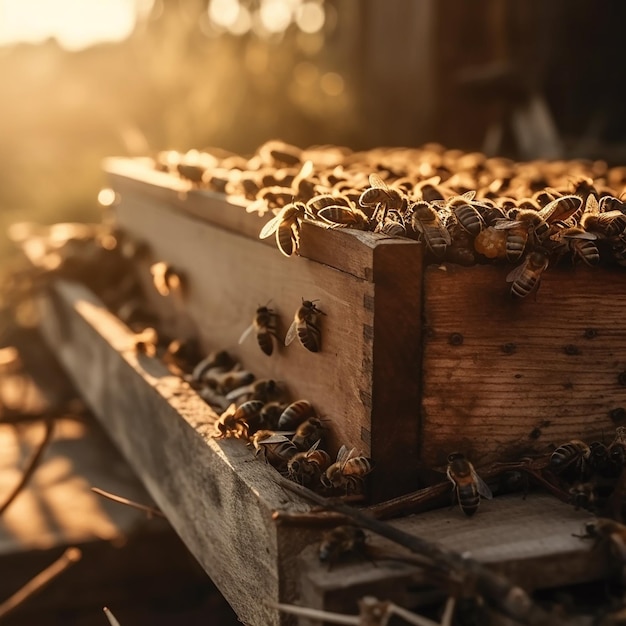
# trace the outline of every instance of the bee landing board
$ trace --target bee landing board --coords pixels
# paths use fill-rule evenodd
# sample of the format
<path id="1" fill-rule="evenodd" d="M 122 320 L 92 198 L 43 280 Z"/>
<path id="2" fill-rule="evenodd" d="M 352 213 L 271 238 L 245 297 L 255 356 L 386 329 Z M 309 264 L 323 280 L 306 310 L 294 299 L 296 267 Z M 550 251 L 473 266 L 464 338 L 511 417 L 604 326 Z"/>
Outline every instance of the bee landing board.
<path id="1" fill-rule="evenodd" d="M 180 181 L 131 161 L 112 160 L 106 165 L 113 187 L 121 198 L 115 209 L 118 225 L 135 238 L 149 244 L 150 257 L 144 270 L 147 290 L 173 337 L 198 333 L 206 350 L 226 349 L 259 379 L 270 378 L 284 382 L 292 399 L 308 399 L 322 418 L 331 420 L 329 449 L 333 454 L 344 444 L 374 458 L 381 471 L 371 473 L 371 496 L 376 502 L 414 489 L 417 463 L 420 343 L 421 246 L 414 241 L 355 231 L 327 230 L 314 223 L 303 223 L 299 255 L 286 259 L 276 248 L 273 240 L 259 240 L 259 231 L 270 218 L 246 213 L 242 207 L 228 204 L 223 196 L 195 189 L 181 189 Z M 272 356 L 264 355 L 252 336 L 239 345 L 241 334 L 250 325 L 257 307 L 268 304 L 278 315 L 278 336 L 282 341 L 303 299 L 314 300 L 321 311 L 321 351 L 312 354 L 296 341 L 287 346 L 278 341 Z M 187 294 L 183 302 L 161 297 L 151 285 L 148 265 L 162 260 L 185 276 Z"/>
<path id="2" fill-rule="evenodd" d="M 333 421 L 331 447 L 335 452 L 342 443 L 373 457 L 377 469 L 370 475 L 373 500 L 380 501 L 417 488 L 419 466 L 442 466 L 449 452 L 460 450 L 479 465 L 493 461 L 509 461 L 523 453 L 545 452 L 571 438 L 610 438 L 615 427 L 626 419 L 626 348 L 626 328 L 621 314 L 626 304 L 626 284 L 619 269 L 549 268 L 543 275 L 539 292 L 520 301 L 512 301 L 506 279 L 510 266 L 422 265 L 421 245 L 412 240 L 343 229 L 325 229 L 310 221 L 302 223 L 300 255 L 287 259 L 276 249 L 274 239 L 259 240 L 258 235 L 271 216 L 248 213 L 221 195 L 191 187 L 188 183 L 139 161 L 112 158 L 105 167 L 120 200 L 115 209 L 119 226 L 151 247 L 151 262 L 164 261 L 187 276 L 189 294 L 183 303 L 160 297 L 151 286 L 146 266 L 146 283 L 155 303 L 178 335 L 197 329 L 207 349 L 228 349 L 257 377 L 284 380 L 293 399 L 310 399 L 320 415 Z M 279 314 L 278 335 L 284 337 L 302 299 L 315 300 L 325 315 L 321 317 L 322 350 L 312 354 L 295 342 L 267 358 L 251 338 L 239 346 L 238 338 L 251 321 L 257 307 L 268 303 Z"/>

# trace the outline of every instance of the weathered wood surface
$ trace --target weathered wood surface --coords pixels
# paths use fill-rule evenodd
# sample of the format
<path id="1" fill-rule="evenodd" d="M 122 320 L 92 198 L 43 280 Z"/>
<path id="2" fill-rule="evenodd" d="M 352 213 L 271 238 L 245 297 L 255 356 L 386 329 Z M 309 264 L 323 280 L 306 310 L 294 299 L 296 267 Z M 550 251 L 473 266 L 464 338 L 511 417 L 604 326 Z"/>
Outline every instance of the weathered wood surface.
<path id="1" fill-rule="evenodd" d="M 80 286 L 62 282 L 58 285 L 56 298 L 42 300 L 42 325 L 47 339 L 90 406 L 177 532 L 246 624 L 279 624 L 278 614 L 260 603 L 261 598 L 291 601 L 295 593 L 295 556 L 311 539 L 311 534 L 301 529 L 278 528 L 270 518 L 275 509 L 308 510 L 308 506 L 282 490 L 272 480 L 273 469 L 260 461 L 239 441 L 218 441 L 211 437 L 214 414 L 188 385 L 173 375 L 157 360 L 134 353 L 132 332 L 105 310 L 96 298 Z"/>
<path id="2" fill-rule="evenodd" d="M 272 378 L 284 382 L 294 400 L 304 398 L 312 402 L 320 415 L 333 421 L 328 444 L 332 453 L 344 443 L 374 457 L 385 471 L 372 475 L 372 495 L 377 501 L 415 488 L 414 471 L 417 461 L 417 422 L 419 353 L 420 343 L 419 302 L 421 279 L 421 257 L 418 246 L 396 239 L 369 249 L 370 281 L 299 256 L 287 259 L 276 250 L 202 221 L 174 212 L 145 196 L 124 197 L 115 211 L 119 225 L 132 235 L 149 242 L 152 257 L 144 266 L 145 289 L 164 321 L 164 329 L 172 336 L 199 335 L 206 349 L 226 349 L 259 379 Z M 317 354 L 305 350 L 296 339 L 290 346 L 278 345 L 270 358 L 261 352 L 253 336 L 240 345 L 239 338 L 250 324 L 257 307 L 268 303 L 278 313 L 280 345 L 303 298 L 314 301 L 325 314 L 321 316 L 322 348 Z M 188 284 L 186 300 L 160 296 L 151 284 L 148 265 L 163 260 L 184 274 Z M 403 437 L 392 437 L 389 433 L 402 431 Z M 333 255 L 340 258 L 342 249 L 333 249 Z"/>
<path id="3" fill-rule="evenodd" d="M 428 464 L 442 464 L 450 451 L 459 448 L 481 463 L 510 460 L 529 451 L 544 452 L 573 438 L 611 442 L 615 427 L 626 422 L 626 324 L 623 319 L 626 308 L 626 279 L 623 270 L 604 268 L 552 268 L 545 272 L 538 293 L 521 301 L 513 301 L 508 294 L 509 284 L 504 280 L 511 267 L 484 266 L 468 268 L 446 265 L 444 270 L 431 265 L 425 273 L 421 459 Z"/>
<path id="4" fill-rule="evenodd" d="M 228 196 L 196 187 L 189 182 L 170 174 L 155 170 L 149 159 L 108 158 L 104 162 L 104 168 L 113 189 L 119 194 L 122 205 L 130 204 L 136 199 L 149 199 L 153 206 L 159 205 L 179 213 L 186 214 L 276 249 L 276 244 L 273 236 L 263 240 L 259 240 L 259 234 L 264 225 L 274 216 L 271 212 L 261 217 L 257 212 L 249 213 L 245 211 L 247 200 Z M 374 253 L 379 246 L 412 246 L 414 254 L 419 254 L 420 244 L 410 239 L 393 239 L 383 235 L 349 229 L 328 229 L 317 223 L 305 221 L 302 225 L 299 255 L 372 282 L 375 262 Z"/>
<path id="5" fill-rule="evenodd" d="M 524 500 L 520 494 L 500 496 L 489 502 L 483 502 L 475 518 L 466 518 L 457 507 L 441 509 L 394 520 L 393 525 L 408 532 L 431 540 L 446 548 L 468 554 L 479 561 L 490 565 L 527 589 L 534 590 L 598 580 L 607 574 L 606 554 L 601 550 L 594 550 L 591 542 L 576 536 L 583 532 L 584 523 L 592 517 L 586 511 L 578 511 L 546 494 L 532 493 Z M 330 568 L 319 562 L 316 545 L 305 549 L 301 555 L 303 596 L 300 604 L 330 611 L 357 614 L 357 599 L 369 594 L 411 608 L 432 600 L 431 579 L 418 566 L 399 560 L 381 559 L 372 563 L 356 558 L 344 563 L 339 563 Z M 402 559 L 409 554 L 386 540 L 368 533 L 367 544 L 375 554 L 397 555 Z"/>

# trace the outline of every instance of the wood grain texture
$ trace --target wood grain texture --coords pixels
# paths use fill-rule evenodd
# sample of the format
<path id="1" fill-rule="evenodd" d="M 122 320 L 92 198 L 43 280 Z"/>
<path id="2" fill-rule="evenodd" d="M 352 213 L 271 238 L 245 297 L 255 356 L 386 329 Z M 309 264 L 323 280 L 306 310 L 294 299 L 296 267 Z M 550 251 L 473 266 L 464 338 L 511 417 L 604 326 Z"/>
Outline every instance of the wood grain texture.
<path id="1" fill-rule="evenodd" d="M 412 473 L 411 466 L 416 463 L 417 427 L 415 419 L 406 420 L 406 413 L 417 405 L 417 383 L 413 374 L 418 364 L 419 342 L 408 335 L 419 333 L 419 306 L 420 248 L 414 241 L 381 239 L 378 245 L 360 249 L 369 251 L 369 281 L 303 257 L 286 258 L 275 249 L 259 245 L 257 240 L 239 236 L 198 219 L 176 213 L 146 197 L 127 193 L 116 210 L 118 224 L 134 236 L 150 243 L 152 257 L 146 264 L 162 260 L 184 273 L 189 287 L 184 302 L 160 296 L 151 284 L 147 267 L 143 271 L 146 292 L 164 320 L 166 331 L 173 336 L 199 335 L 207 352 L 212 349 L 226 349 L 259 379 L 272 378 L 285 383 L 293 400 L 308 399 L 320 415 L 333 421 L 327 444 L 332 455 L 344 444 L 359 449 L 363 454 L 371 455 L 372 414 L 381 414 L 375 449 L 376 461 L 385 470 L 372 475 L 373 496 L 378 500 L 401 493 Z M 313 300 L 325 314 L 321 318 L 322 350 L 312 354 L 296 341 L 286 348 L 282 343 L 302 299 Z M 270 358 L 261 352 L 253 336 L 239 345 L 240 335 L 251 322 L 257 307 L 268 303 L 279 315 L 278 333 L 280 340 Z M 405 460 L 400 463 L 388 431 L 391 426 L 406 430 L 399 450 Z M 327 250 L 337 258 L 339 249 L 349 255 L 349 248 L 336 246 Z M 405 265 L 414 281 L 399 281 Z M 337 233 L 323 230 L 326 243 Z M 403 324 L 398 324 L 394 313 L 401 313 Z M 388 386 L 392 371 L 396 382 Z M 374 355 L 377 334 L 379 350 Z"/>
<path id="2" fill-rule="evenodd" d="M 592 542 L 579 538 L 584 524 L 592 517 L 586 511 L 578 511 L 546 494 L 534 493 L 524 499 L 519 494 L 497 497 L 489 502 L 483 502 L 475 518 L 467 519 L 456 506 L 394 520 L 392 525 L 412 534 L 427 538 L 448 549 L 465 553 L 501 572 L 526 589 L 533 590 L 592 581 L 607 575 L 608 567 L 603 552 L 592 548 Z M 428 589 L 432 579 L 419 568 L 410 564 L 382 558 L 381 554 L 407 556 L 406 552 L 383 538 L 368 533 L 367 544 L 380 558 L 373 563 L 358 559 L 336 564 L 330 569 L 319 561 L 316 545 L 306 548 L 301 555 L 303 604 L 325 610 L 357 614 L 356 600 L 368 594 L 409 607 L 419 606 L 421 599 L 433 601 Z"/>
<path id="3" fill-rule="evenodd" d="M 47 339 L 90 406 L 177 532 L 246 624 L 279 624 L 278 614 L 258 603 L 260 598 L 289 601 L 284 573 L 294 567 L 290 560 L 313 538 L 309 532 L 276 526 L 270 517 L 275 509 L 309 510 L 308 506 L 286 493 L 272 482 L 273 469 L 258 460 L 241 442 L 232 440 L 218 441 L 209 436 L 215 415 L 187 384 L 169 373 L 159 361 L 134 353 L 132 332 L 106 310 L 88 291 L 77 285 L 59 283 L 57 303 L 53 309 L 48 299 L 42 302 L 42 324 Z M 58 315 L 64 316 L 63 325 L 58 324 Z"/>
<path id="4" fill-rule="evenodd" d="M 505 278 L 511 267 L 482 266 L 469 268 L 447 265 L 440 268 L 432 266 L 425 270 L 424 321 L 424 342 L 421 458 L 428 464 L 442 464 L 450 450 L 459 449 L 481 463 L 508 460 L 532 451 L 543 452 L 572 438 L 611 440 L 615 428 L 626 420 L 626 389 L 619 375 L 626 370 L 626 324 L 623 317 L 626 304 L 626 282 L 623 271 L 604 268 L 554 268 L 545 272 L 539 291 L 522 301 L 511 300 Z"/>

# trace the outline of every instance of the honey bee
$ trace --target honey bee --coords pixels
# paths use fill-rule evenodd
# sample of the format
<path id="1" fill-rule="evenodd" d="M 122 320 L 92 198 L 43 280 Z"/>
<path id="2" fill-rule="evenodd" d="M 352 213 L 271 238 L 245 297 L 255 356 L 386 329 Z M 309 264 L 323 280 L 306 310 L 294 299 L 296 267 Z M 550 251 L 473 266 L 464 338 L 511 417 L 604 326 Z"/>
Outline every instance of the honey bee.
<path id="1" fill-rule="evenodd" d="M 623 580 L 624 576 L 624 569 L 626 562 L 626 526 L 613 519 L 603 518 L 598 518 L 595 520 L 584 524 L 585 534 L 581 537 L 593 539 L 598 547 L 605 546 L 609 551 L 614 566 Z"/>
<path id="2" fill-rule="evenodd" d="M 341 195 L 338 196 L 330 194 L 319 194 L 310 199 L 306 204 L 306 214 L 313 219 L 317 218 L 319 211 L 327 207 L 336 206 L 348 208 L 352 207 L 352 203 L 345 197 Z"/>
<path id="3" fill-rule="evenodd" d="M 203 379 L 207 384 L 211 386 L 219 392 L 225 395 L 237 388 L 250 384 L 254 379 L 254 374 L 245 370 L 230 370 L 232 371 L 222 372 L 213 371 L 206 374 Z"/>
<path id="4" fill-rule="evenodd" d="M 549 460 L 548 467 L 554 474 L 561 475 L 566 471 L 577 479 L 585 475 L 587 464 L 591 451 L 588 445 L 583 441 L 574 439 L 559 446 L 553 451 Z"/>
<path id="5" fill-rule="evenodd" d="M 174 270 L 171 266 L 164 262 L 156 262 L 149 268 L 153 278 L 153 283 L 159 294 L 163 296 L 176 295 L 184 298 L 185 292 L 185 280 L 183 276 Z"/>
<path id="6" fill-rule="evenodd" d="M 587 198 L 585 209 L 580 219 L 580 226 L 587 231 L 591 233 L 596 233 L 608 237 L 616 237 L 623 233 L 626 228 L 626 216 L 621 210 L 617 209 L 605 211 L 604 207 L 610 204 L 611 200 L 618 200 L 615 198 L 603 197 L 600 203 L 592 193 Z"/>
<path id="7" fill-rule="evenodd" d="M 346 494 L 360 491 L 363 482 L 363 478 L 373 470 L 374 464 L 372 460 L 362 455 L 358 455 L 355 448 L 349 449 L 343 444 L 338 452 L 336 461 L 330 465 L 322 476 L 321 481 L 326 488 L 345 489 Z"/>
<path id="8" fill-rule="evenodd" d="M 311 301 L 302 299 L 302 304 L 296 312 L 293 320 L 286 334 L 285 343 L 286 346 L 290 345 L 297 336 L 303 347 L 312 352 L 318 352 L 321 347 L 321 332 L 318 321 L 320 315 L 326 314 L 315 306 L 315 301 Z"/>
<path id="9" fill-rule="evenodd" d="M 300 222 L 304 219 L 306 211 L 306 204 L 299 202 L 292 202 L 287 204 L 281 209 L 277 215 L 268 221 L 262 229 L 259 235 L 259 239 L 264 239 L 275 233 L 277 246 L 281 253 L 287 256 L 291 256 L 297 252 L 299 244 Z"/>
<path id="10" fill-rule="evenodd" d="M 401 215 L 405 214 L 408 208 L 408 199 L 406 195 L 397 189 L 390 187 L 376 174 L 373 173 L 369 175 L 369 181 L 370 187 L 364 190 L 359 199 L 359 204 L 364 207 L 377 207 L 375 217 L 376 221 L 382 221 L 388 210 L 397 210 Z"/>
<path id="11" fill-rule="evenodd" d="M 365 533 L 361 528 L 349 525 L 342 525 L 327 531 L 322 537 L 319 548 L 319 561 L 327 564 L 329 570 L 338 561 L 345 557 L 353 555 L 364 556 L 367 550 Z"/>
<path id="12" fill-rule="evenodd" d="M 266 430 L 259 430 L 253 434 L 250 440 L 251 445 L 255 448 L 255 456 L 262 455 L 266 463 L 270 464 L 279 471 L 286 471 L 289 460 L 299 451 L 287 436 L 278 432 Z"/>
<path id="13" fill-rule="evenodd" d="M 240 405 L 235 411 L 233 419 L 243 422 L 247 425 L 247 430 L 246 435 L 249 436 L 261 428 L 261 420 L 260 413 L 263 408 L 264 404 L 262 401 L 256 400 L 248 400 Z"/>
<path id="14" fill-rule="evenodd" d="M 226 394 L 226 398 L 230 401 L 241 401 L 242 397 L 248 400 L 259 400 L 265 403 L 282 399 L 285 394 L 285 391 L 282 384 L 273 379 L 261 379 L 234 389 L 230 392 Z"/>
<path id="15" fill-rule="evenodd" d="M 195 383 L 201 382 L 207 374 L 211 374 L 216 372 L 225 372 L 230 370 L 235 367 L 236 362 L 227 351 L 221 350 L 212 352 L 196 364 L 192 371 L 190 378 L 190 382 Z"/>
<path id="16" fill-rule="evenodd" d="M 402 216 L 396 211 L 389 211 L 382 221 L 377 223 L 374 232 L 375 232 L 387 235 L 391 237 L 407 237 L 407 232 L 406 225 Z"/>
<path id="17" fill-rule="evenodd" d="M 241 344 L 254 332 L 257 342 L 263 353 L 269 356 L 272 354 L 274 346 L 274 340 L 276 336 L 277 314 L 266 305 L 257 308 L 253 321 L 243 332 L 239 339 L 239 344 Z"/>
<path id="18" fill-rule="evenodd" d="M 229 438 L 248 439 L 248 425 L 245 420 L 245 416 L 243 412 L 237 409 L 236 405 L 231 404 L 219 417 L 214 426 L 214 438 Z"/>
<path id="19" fill-rule="evenodd" d="M 281 402 L 276 401 L 266 402 L 260 412 L 261 428 L 271 430 L 278 430 L 278 422 L 281 415 L 287 407 L 287 405 Z"/>
<path id="20" fill-rule="evenodd" d="M 289 460 L 287 464 L 287 474 L 290 479 L 309 488 L 313 488 L 320 484 L 322 475 L 331 464 L 331 459 L 328 453 L 318 447 L 320 442 L 319 438 L 308 450 L 295 453 Z"/>
<path id="21" fill-rule="evenodd" d="M 315 442 L 323 439 L 325 428 L 321 420 L 316 417 L 309 417 L 303 422 L 299 424 L 292 439 L 293 443 L 301 450 L 308 450 Z"/>
<path id="22" fill-rule="evenodd" d="M 448 200 L 447 205 L 455 216 L 458 223 L 461 227 L 471 235 L 475 236 L 481 232 L 485 227 L 485 222 L 480 212 L 472 203 L 475 196 L 476 191 L 470 191 Z"/>
<path id="23" fill-rule="evenodd" d="M 582 228 L 578 227 L 568 227 L 559 229 L 549 238 L 564 247 L 572 253 L 573 259 L 579 258 L 586 264 L 590 266 L 597 265 L 600 261 L 600 254 L 597 246 L 594 242 L 597 238 L 596 234 L 592 232 L 588 232 Z"/>
<path id="24" fill-rule="evenodd" d="M 278 426 L 279 430 L 294 430 L 307 419 L 311 417 L 315 417 L 315 410 L 309 401 L 305 400 L 298 400 L 288 405 L 281 414 L 278 420 Z"/>
<path id="25" fill-rule="evenodd" d="M 454 490 L 459 505 L 464 514 L 468 516 L 474 515 L 478 508 L 480 501 L 480 497 L 490 499 L 493 497 L 490 489 L 482 479 L 476 472 L 471 462 L 461 453 L 457 452 L 448 455 L 448 463 L 446 472 L 448 479 L 452 482 Z"/>
<path id="26" fill-rule="evenodd" d="M 370 224 L 369 219 L 365 213 L 356 207 L 348 207 L 335 204 L 323 208 L 319 210 L 317 215 L 320 219 L 329 224 L 329 227 L 336 228 L 347 227 L 360 230 L 369 230 Z"/>
<path id="27" fill-rule="evenodd" d="M 423 201 L 419 201 L 411 205 L 411 224 L 414 232 L 419 233 L 420 237 L 433 254 L 438 257 L 443 257 L 447 248 L 452 242 L 450 234 L 438 215 L 437 210 L 427 202 Z"/>
<path id="28" fill-rule="evenodd" d="M 513 297 L 523 298 L 538 290 L 542 275 L 548 266 L 549 260 L 549 256 L 545 250 L 537 249 L 530 252 L 526 257 L 523 263 L 512 270 L 506 277 L 506 282 L 512 282 L 510 292 Z"/>

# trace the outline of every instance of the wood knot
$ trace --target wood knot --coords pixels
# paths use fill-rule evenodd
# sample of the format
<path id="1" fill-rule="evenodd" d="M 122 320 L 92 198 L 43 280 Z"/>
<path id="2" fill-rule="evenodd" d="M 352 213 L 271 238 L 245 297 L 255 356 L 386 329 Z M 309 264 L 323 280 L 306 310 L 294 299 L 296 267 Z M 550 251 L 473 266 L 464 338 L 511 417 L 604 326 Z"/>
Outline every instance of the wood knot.
<path id="1" fill-rule="evenodd" d="M 620 423 L 626 421 L 626 410 L 622 407 L 618 407 L 613 409 L 609 412 L 609 416 L 612 421 L 616 423 Z"/>
<path id="2" fill-rule="evenodd" d="M 454 332 L 449 335 L 448 339 L 448 343 L 453 346 L 459 346 L 463 344 L 464 340 L 464 338 L 462 334 L 457 332 Z"/>
<path id="3" fill-rule="evenodd" d="M 566 355 L 580 355 L 581 353 L 580 349 L 575 345 L 573 344 L 568 344 L 564 346 L 563 345 L 563 350 Z"/>
<path id="4" fill-rule="evenodd" d="M 596 329 L 592 328 L 586 328 L 583 333 L 583 337 L 586 339 L 592 339 L 596 337 L 598 333 Z"/>
<path id="5" fill-rule="evenodd" d="M 516 344 L 512 342 L 507 342 L 509 343 L 506 343 L 501 346 L 501 350 L 504 354 L 509 355 L 515 354 L 517 350 L 517 346 Z"/>

